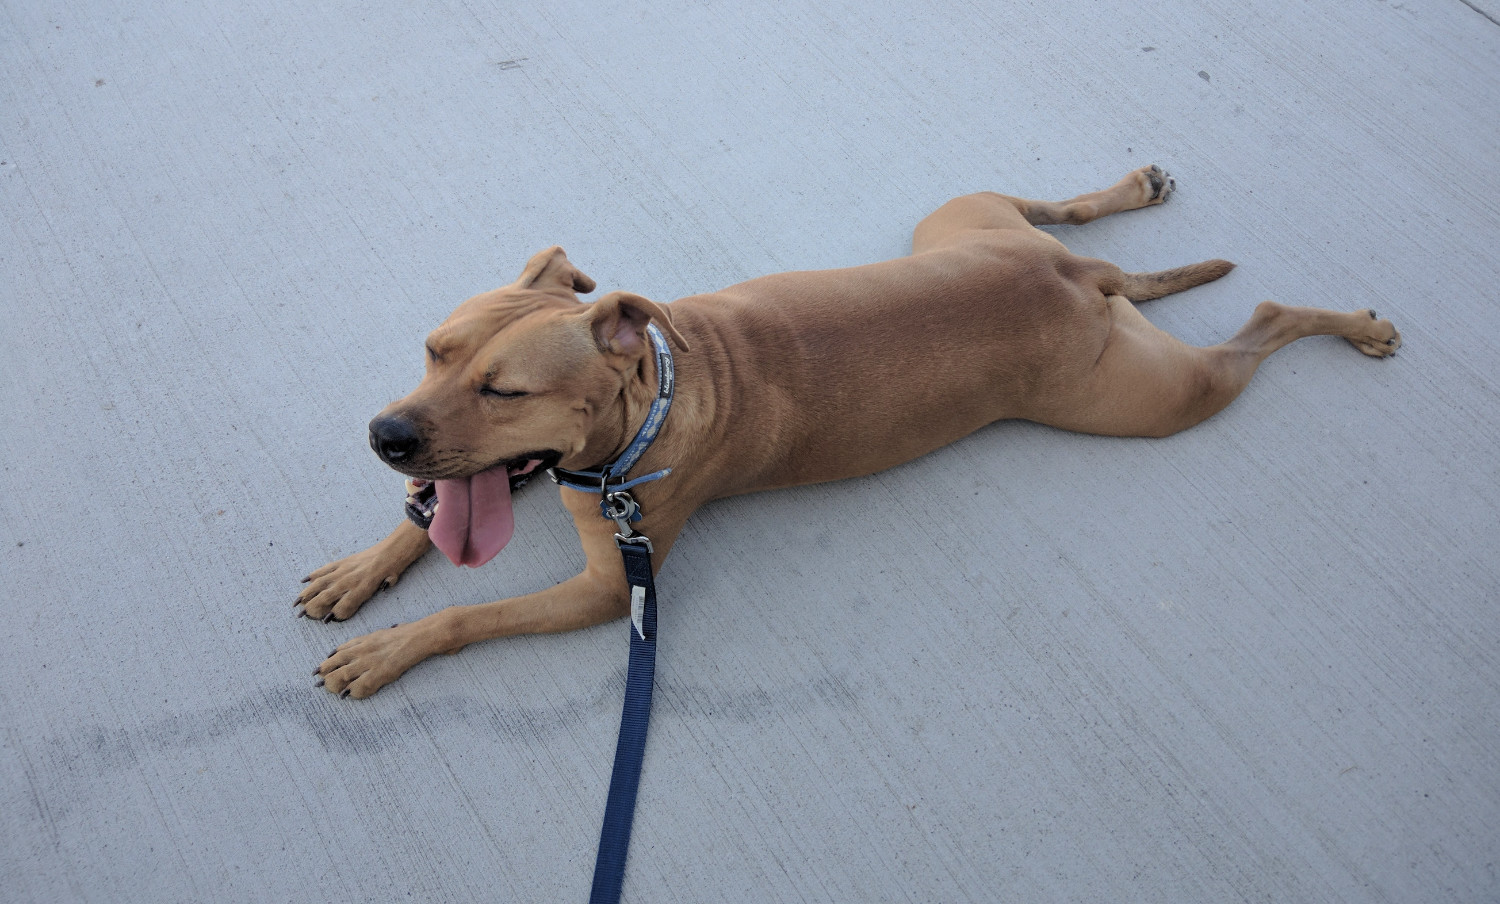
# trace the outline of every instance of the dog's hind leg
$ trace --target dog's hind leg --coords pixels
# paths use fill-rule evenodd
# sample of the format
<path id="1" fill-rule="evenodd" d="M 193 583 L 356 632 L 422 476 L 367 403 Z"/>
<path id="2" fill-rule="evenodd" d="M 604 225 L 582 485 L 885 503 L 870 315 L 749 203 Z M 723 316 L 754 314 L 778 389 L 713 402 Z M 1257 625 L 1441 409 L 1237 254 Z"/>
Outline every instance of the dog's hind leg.
<path id="1" fill-rule="evenodd" d="M 1009 198 L 1030 225 L 1081 225 L 1111 214 L 1164 203 L 1175 189 L 1175 179 L 1159 166 L 1149 165 L 1130 172 L 1110 188 L 1078 196 L 1067 201 L 1055 202 Z"/>
<path id="2" fill-rule="evenodd" d="M 1389 320 L 1380 319 L 1374 310 L 1367 309 L 1351 312 L 1338 312 L 1319 308 L 1286 306 L 1267 300 L 1259 305 L 1249 321 L 1229 341 L 1211 349 L 1238 361 L 1238 366 L 1253 372 L 1256 366 L 1273 352 L 1298 339 L 1318 335 L 1342 336 L 1365 355 L 1382 358 L 1393 355 L 1401 344 L 1401 337 Z"/>
<path id="3" fill-rule="evenodd" d="M 1110 188 L 1078 196 L 1066 201 L 1038 201 L 991 192 L 982 192 L 952 199 L 918 224 L 913 237 L 913 252 L 920 252 L 939 245 L 956 234 L 973 230 L 1000 229 L 1024 229 L 1040 225 L 1083 224 L 1110 214 L 1163 203 L 1175 188 L 1175 180 L 1160 167 L 1152 165 L 1132 171 Z"/>
<path id="4" fill-rule="evenodd" d="M 1400 348 L 1401 337 L 1389 320 L 1378 319 L 1373 311 L 1338 312 L 1316 308 L 1284 306 L 1270 301 L 1260 304 L 1248 322 L 1228 341 L 1212 347 L 1192 347 L 1150 324 L 1123 295 L 1108 296 L 1111 329 L 1103 350 L 1091 371 L 1072 388 L 1047 400 L 1029 419 L 1076 431 L 1119 436 L 1166 436 L 1197 424 L 1226 407 L 1247 386 L 1263 359 L 1296 339 L 1319 335 L 1340 335 L 1366 355 L 1385 358 Z"/>

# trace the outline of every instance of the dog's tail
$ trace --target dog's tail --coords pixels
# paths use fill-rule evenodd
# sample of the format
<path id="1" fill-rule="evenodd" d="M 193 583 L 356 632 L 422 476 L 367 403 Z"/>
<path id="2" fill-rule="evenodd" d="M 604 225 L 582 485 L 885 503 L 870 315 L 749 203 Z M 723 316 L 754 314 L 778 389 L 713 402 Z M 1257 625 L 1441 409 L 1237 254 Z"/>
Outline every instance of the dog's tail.
<path id="1" fill-rule="evenodd" d="M 1103 287 L 1107 294 L 1119 294 L 1133 301 L 1142 301 L 1155 299 L 1182 291 L 1217 279 L 1227 274 L 1236 266 L 1232 263 L 1218 258 L 1190 265 L 1167 270 L 1147 273 L 1123 273 L 1122 278 L 1117 284 Z"/>

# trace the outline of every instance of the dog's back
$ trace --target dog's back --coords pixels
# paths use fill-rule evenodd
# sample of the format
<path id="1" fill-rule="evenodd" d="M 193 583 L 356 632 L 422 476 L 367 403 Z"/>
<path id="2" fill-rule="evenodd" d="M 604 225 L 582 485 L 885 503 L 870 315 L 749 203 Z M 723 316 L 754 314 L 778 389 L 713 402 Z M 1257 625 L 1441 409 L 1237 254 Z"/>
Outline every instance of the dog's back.
<path id="1" fill-rule="evenodd" d="M 996 420 L 1029 416 L 1098 359 L 1111 329 L 1104 287 L 1127 277 L 1112 264 L 1074 255 L 1045 237 L 1009 232 L 880 263 L 843 269 L 781 273 L 753 279 L 714 293 L 687 297 L 670 305 L 672 321 L 697 351 L 693 362 L 710 362 L 701 375 L 720 397 L 754 401 L 736 406 L 736 419 L 720 441 L 738 449 L 734 492 L 816 482 L 878 471 L 936 449 Z"/>

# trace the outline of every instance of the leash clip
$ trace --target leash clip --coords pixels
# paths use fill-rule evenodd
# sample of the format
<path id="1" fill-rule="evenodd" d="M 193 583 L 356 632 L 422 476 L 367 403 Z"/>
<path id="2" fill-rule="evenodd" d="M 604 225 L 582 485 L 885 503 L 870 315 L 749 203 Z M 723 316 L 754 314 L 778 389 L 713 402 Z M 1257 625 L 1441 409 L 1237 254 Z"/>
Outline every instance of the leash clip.
<path id="1" fill-rule="evenodd" d="M 605 491 L 603 495 L 603 512 L 606 517 L 612 519 L 616 524 L 621 534 L 628 538 L 635 534 L 630 522 L 639 516 L 640 509 L 630 493 L 622 491 L 610 492 Z"/>
<path id="2" fill-rule="evenodd" d="M 626 557 L 626 575 L 631 587 L 631 620 L 635 631 L 643 641 L 647 639 L 645 631 L 644 616 L 650 565 L 647 559 L 647 577 L 638 583 L 639 579 L 630 577 L 630 554 L 625 552 L 627 547 L 644 547 L 647 556 L 654 554 L 654 547 L 647 536 L 634 532 L 630 521 L 641 516 L 639 506 L 628 492 L 622 491 L 605 492 L 602 507 L 606 516 L 614 521 L 619 529 L 614 538 L 618 546 Z"/>
<path id="3" fill-rule="evenodd" d="M 639 546 L 644 546 L 648 553 L 654 553 L 654 548 L 649 538 L 643 535 L 627 536 L 616 532 L 615 539 L 618 545 L 625 544 Z"/>
<path id="4" fill-rule="evenodd" d="M 626 544 L 644 546 L 649 553 L 654 553 L 654 548 L 649 538 L 634 531 L 631 522 L 639 519 L 641 515 L 640 508 L 630 493 L 622 491 L 604 493 L 603 508 L 605 516 L 614 521 L 618 529 L 615 538 L 618 544 Z"/>

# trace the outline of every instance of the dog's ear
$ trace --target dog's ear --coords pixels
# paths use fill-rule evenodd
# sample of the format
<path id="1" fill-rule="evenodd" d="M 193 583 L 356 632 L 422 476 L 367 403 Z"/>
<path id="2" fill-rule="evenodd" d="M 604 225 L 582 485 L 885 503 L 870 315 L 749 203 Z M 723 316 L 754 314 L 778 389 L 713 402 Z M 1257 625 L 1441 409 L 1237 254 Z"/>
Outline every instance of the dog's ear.
<path id="1" fill-rule="evenodd" d="M 641 296 L 629 292 L 617 291 L 609 293 L 590 305 L 588 315 L 595 342 L 601 352 L 623 355 L 638 355 L 646 345 L 646 326 L 654 321 L 680 350 L 688 351 L 688 344 L 672 324 L 667 308 Z"/>
<path id="2" fill-rule="evenodd" d="M 542 290 L 559 287 L 572 292 L 585 293 L 592 292 L 596 286 L 595 281 L 573 266 L 560 246 L 554 246 L 532 256 L 515 284 L 518 288 L 532 288 Z"/>

